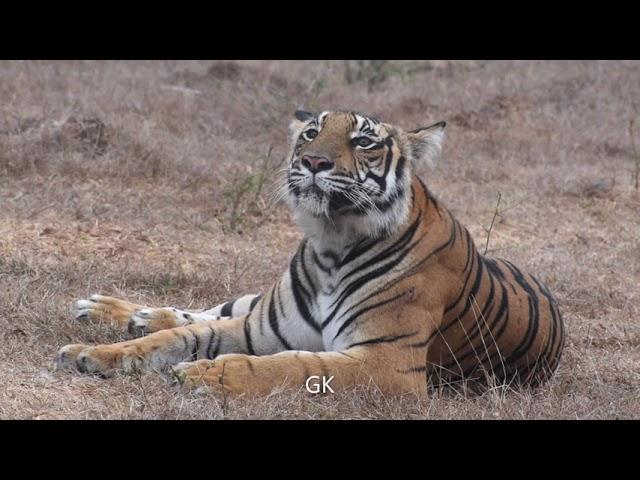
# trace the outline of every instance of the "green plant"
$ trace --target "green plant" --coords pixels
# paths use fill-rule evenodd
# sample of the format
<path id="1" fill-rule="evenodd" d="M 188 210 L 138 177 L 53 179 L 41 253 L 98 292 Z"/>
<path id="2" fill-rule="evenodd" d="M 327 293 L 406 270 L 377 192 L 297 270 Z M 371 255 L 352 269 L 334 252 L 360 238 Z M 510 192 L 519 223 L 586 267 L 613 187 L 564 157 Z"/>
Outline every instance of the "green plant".
<path id="1" fill-rule="evenodd" d="M 235 231 L 245 222 L 247 214 L 264 218 L 267 205 L 262 196 L 263 187 L 272 170 L 271 157 L 274 146 L 270 145 L 262 159 L 261 164 L 256 168 L 254 165 L 250 166 L 248 174 L 235 179 L 222 193 L 227 200 L 229 205 L 229 212 L 227 224 L 222 227 L 228 227 L 228 231 Z"/>

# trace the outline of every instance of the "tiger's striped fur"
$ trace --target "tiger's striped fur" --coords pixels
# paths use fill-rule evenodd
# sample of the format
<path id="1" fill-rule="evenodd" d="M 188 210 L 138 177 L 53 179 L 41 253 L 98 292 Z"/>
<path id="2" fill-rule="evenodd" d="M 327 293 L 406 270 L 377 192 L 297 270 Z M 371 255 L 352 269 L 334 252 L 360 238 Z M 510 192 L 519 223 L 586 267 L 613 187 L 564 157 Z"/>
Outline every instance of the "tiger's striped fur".
<path id="1" fill-rule="evenodd" d="M 354 112 L 324 112 L 319 115 L 296 111 L 290 166 L 284 191 L 295 218 L 306 235 L 283 275 L 263 296 L 251 296 L 204 311 L 186 312 L 173 309 L 148 309 L 120 300 L 98 296 L 75 305 L 80 316 L 105 317 L 127 324 L 132 333 L 156 332 L 134 340 L 102 346 L 69 345 L 59 351 L 58 365 L 107 375 L 119 369 L 163 369 L 171 365 L 183 381 L 238 393 L 261 394 L 283 385 L 299 389 L 311 375 L 334 377 L 332 388 L 350 388 L 357 384 L 374 382 L 384 392 L 399 393 L 424 388 L 428 383 L 437 384 L 467 380 L 482 383 L 493 377 L 501 382 L 536 384 L 549 378 L 559 363 L 564 343 L 564 327 L 558 307 L 545 285 L 507 261 L 480 256 L 467 229 L 462 226 L 411 170 L 412 163 L 432 160 L 439 154 L 445 123 L 409 132 Z"/>

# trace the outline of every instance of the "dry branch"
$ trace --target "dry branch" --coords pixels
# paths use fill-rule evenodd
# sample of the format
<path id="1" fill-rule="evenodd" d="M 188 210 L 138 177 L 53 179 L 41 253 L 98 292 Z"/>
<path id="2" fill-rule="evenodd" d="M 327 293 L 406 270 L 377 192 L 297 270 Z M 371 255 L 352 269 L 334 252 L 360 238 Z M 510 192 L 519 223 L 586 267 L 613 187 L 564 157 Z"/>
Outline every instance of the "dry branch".
<path id="1" fill-rule="evenodd" d="M 496 217 L 501 215 L 499 208 L 501 200 L 501 192 L 498 192 L 498 196 L 497 201 L 492 219 L 489 228 L 484 230 L 487 232 L 487 237 L 484 251 L 483 255 L 487 254 L 490 238 L 491 234 L 495 221 Z"/>
<path id="2" fill-rule="evenodd" d="M 638 191 L 640 187 L 640 155 L 637 149 L 635 141 L 634 132 L 635 120 L 632 118 L 629 122 L 629 133 L 631 140 L 632 149 L 634 154 L 635 164 L 634 182 L 635 190 Z"/>

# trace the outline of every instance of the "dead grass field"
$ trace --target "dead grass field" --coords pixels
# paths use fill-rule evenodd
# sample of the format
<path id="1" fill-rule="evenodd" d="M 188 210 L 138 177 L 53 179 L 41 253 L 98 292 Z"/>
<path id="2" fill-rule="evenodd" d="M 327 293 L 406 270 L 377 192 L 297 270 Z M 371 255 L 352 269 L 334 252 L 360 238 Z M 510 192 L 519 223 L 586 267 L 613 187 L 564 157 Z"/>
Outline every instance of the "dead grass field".
<path id="1" fill-rule="evenodd" d="M 629 128 L 631 119 L 640 124 L 640 62 L 394 62 L 378 65 L 351 64 L 348 83 L 344 62 L 64 62 L 0 62 L 0 418 L 36 419 L 85 418 L 252 418 L 529 419 L 640 418 L 640 197 L 633 187 L 635 159 Z M 482 250 L 499 191 L 502 211 L 491 234 L 490 252 L 514 261 L 546 282 L 561 304 L 569 335 L 562 363 L 552 382 L 535 391 L 492 390 L 480 397 L 445 391 L 426 397 L 388 398 L 367 389 L 326 397 L 278 393 L 260 401 L 228 400 L 180 391 L 159 375 L 121 376 L 106 380 L 53 371 L 53 358 L 59 347 L 70 342 L 111 343 L 126 337 L 114 327 L 73 321 L 70 316 L 71 301 L 95 293 L 112 294 L 156 306 L 210 307 L 232 296 L 265 290 L 285 266 L 301 237 L 283 205 L 271 205 L 268 197 L 287 148 L 289 115 L 302 105 L 308 109 L 353 109 L 368 112 L 408 128 L 448 120 L 448 136 L 441 160 L 434 170 L 420 170 L 423 179 L 469 228 Z M 640 126 L 636 127 L 636 145 L 640 143 Z"/>

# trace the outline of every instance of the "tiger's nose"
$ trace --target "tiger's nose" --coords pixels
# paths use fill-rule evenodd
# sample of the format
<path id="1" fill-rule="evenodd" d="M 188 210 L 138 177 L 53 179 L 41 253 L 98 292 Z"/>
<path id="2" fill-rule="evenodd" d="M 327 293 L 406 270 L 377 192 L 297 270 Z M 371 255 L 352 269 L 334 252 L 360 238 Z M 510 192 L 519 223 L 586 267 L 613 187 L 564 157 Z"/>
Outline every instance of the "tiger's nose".
<path id="1" fill-rule="evenodd" d="M 328 170 L 334 167 L 334 162 L 330 161 L 328 158 L 321 156 L 304 155 L 302 159 L 302 165 L 309 169 L 313 174 L 317 173 L 321 171 Z"/>

